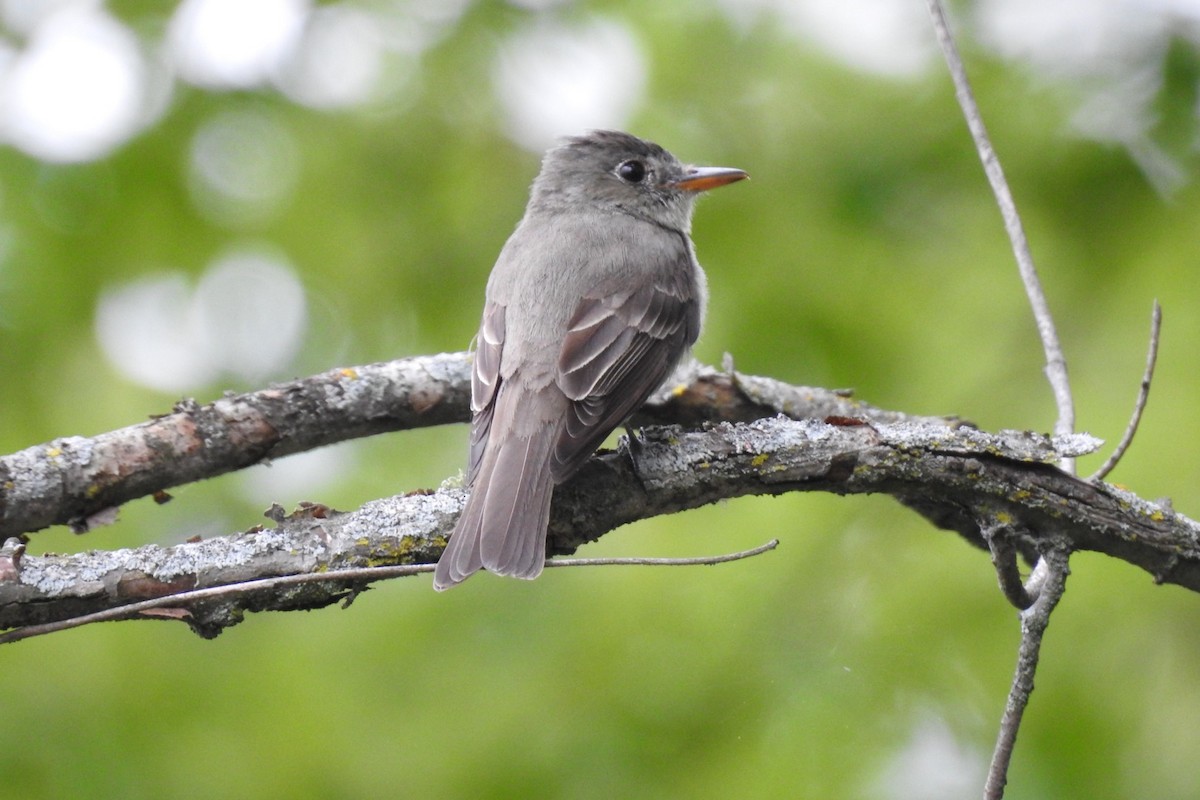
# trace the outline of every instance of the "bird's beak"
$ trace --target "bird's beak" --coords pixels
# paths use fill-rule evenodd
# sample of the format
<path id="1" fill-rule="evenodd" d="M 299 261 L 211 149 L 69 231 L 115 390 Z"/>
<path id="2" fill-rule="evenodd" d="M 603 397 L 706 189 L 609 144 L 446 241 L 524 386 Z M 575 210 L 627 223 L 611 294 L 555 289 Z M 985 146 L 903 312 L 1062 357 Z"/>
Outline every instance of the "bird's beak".
<path id="1" fill-rule="evenodd" d="M 687 169 L 684 177 L 674 183 L 675 188 L 695 192 L 704 191 L 726 185 L 749 177 L 745 171 L 734 168 L 712 167 L 692 167 Z"/>

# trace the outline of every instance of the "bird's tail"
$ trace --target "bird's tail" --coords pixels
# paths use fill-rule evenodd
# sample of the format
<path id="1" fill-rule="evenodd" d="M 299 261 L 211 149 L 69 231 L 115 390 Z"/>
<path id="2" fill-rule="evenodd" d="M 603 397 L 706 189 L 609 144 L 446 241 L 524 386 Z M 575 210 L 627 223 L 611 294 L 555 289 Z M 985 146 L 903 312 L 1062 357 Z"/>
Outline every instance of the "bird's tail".
<path id="1" fill-rule="evenodd" d="M 468 500 L 435 570 L 434 588 L 441 591 L 459 583 L 481 568 L 497 574 L 526 579 L 536 578 L 542 571 L 545 560 L 546 536 L 553 485 L 549 462 L 556 427 L 547 424 L 527 438 L 511 434 L 497 436 L 495 429 L 471 486 Z"/>

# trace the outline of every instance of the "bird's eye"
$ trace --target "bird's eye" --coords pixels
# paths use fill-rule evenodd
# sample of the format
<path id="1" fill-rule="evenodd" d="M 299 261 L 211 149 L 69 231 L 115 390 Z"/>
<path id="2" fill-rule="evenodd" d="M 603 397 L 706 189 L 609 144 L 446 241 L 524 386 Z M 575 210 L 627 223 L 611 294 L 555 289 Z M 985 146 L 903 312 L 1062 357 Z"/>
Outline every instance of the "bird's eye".
<path id="1" fill-rule="evenodd" d="M 632 159 L 621 163 L 616 170 L 616 174 L 624 180 L 630 183 L 639 183 L 646 177 L 646 167 L 640 160 Z"/>

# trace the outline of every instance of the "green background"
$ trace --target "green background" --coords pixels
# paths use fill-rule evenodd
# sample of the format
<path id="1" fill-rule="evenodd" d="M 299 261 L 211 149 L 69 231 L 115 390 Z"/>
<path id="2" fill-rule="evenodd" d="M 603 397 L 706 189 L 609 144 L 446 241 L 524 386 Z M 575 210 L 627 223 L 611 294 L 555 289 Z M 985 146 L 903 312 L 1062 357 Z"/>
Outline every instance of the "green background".
<path id="1" fill-rule="evenodd" d="M 799 496 L 744 500 L 626 527 L 580 554 L 694 555 L 730 551 L 781 538 L 776 553 L 720 568 L 552 570 L 532 584 L 482 576 L 439 596 L 424 577 L 381 584 L 348 609 L 256 616 L 211 642 L 172 622 L 105 623 L 0 649 L 0 797 L 974 797 L 995 735 L 1018 644 L 1017 616 L 1000 595 L 987 557 L 884 498 Z M 489 76 L 496 43 L 535 15 L 505 4 L 476 3 L 423 55 L 404 92 L 352 110 L 316 112 L 269 90 L 208 91 L 179 84 L 163 119 L 104 158 L 71 165 L 41 163 L 13 149 L 0 149 L 0 217 L 8 243 L 0 271 L 0 451 L 9 452 L 60 436 L 97 434 L 167 411 L 177 396 L 138 387 L 111 366 L 96 341 L 92 322 L 101 292 L 169 265 L 197 278 L 215 257 L 242 242 L 265 242 L 287 254 L 307 292 L 308 327 L 302 352 L 270 377 L 279 380 L 345 365 L 464 348 L 475 331 L 485 275 L 520 213 L 539 158 L 505 139 Z M 943 69 L 897 80 L 853 72 L 764 19 L 736 28 L 707 5 L 612 2 L 563 6 L 548 12 L 566 23 L 600 13 L 634 31 L 647 59 L 648 85 L 629 128 L 694 162 L 746 168 L 753 181 L 719 191 L 699 205 L 694 236 L 712 296 L 698 357 L 714 364 L 728 351 L 742 371 L 813 385 L 854 388 L 869 403 L 916 413 L 961 415 L 986 428 L 1051 429 L 1055 410 L 1041 371 L 1042 353 L 1001 225 Z M 1143 365 L 1151 301 L 1160 299 L 1166 316 L 1158 376 L 1138 440 L 1112 478 L 1147 498 L 1169 497 L 1183 514 L 1200 515 L 1196 343 L 1200 340 L 1194 48 L 1179 43 L 1163 57 L 1148 138 L 1181 167 L 1184 181 L 1173 193 L 1157 192 L 1124 149 L 1073 134 L 1079 87 L 993 56 L 967 36 L 963 42 L 983 110 L 1014 189 L 1067 354 L 1082 428 L 1115 444 L 1127 420 Z M 1011 797 L 1184 798 L 1200 795 L 1200 632 L 1197 598 L 1120 562 L 1080 553 L 1052 626 L 1011 774 Z M 293 486 L 264 491 L 252 476 L 234 475 L 177 490 L 172 504 L 131 503 L 117 524 L 78 538 L 58 528 L 33 535 L 30 553 L 165 543 L 252 527 L 269 504 L 312 500 L 347 509 L 378 496 L 434 486 L 462 468 L 466 429 L 458 426 L 342 445 Z M 187 188 L 187 147 L 204 122 L 229 111 L 251 112 L 287 129 L 297 146 L 298 177 L 282 208 L 268 217 L 223 224 L 200 212 Z M 115 9 L 150 40 L 162 33 L 164 9 L 128 2 Z M 202 401 L 259 385 L 227 377 L 188 392 Z"/>

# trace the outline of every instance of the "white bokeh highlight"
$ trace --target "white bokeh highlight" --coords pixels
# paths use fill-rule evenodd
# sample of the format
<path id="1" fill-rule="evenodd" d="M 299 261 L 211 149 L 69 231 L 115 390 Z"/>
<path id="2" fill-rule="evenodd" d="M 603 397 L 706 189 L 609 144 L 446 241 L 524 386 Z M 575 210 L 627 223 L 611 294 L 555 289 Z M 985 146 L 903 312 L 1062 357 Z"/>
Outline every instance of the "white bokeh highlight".
<path id="1" fill-rule="evenodd" d="M 506 132 L 514 142 L 533 152 L 542 152 L 563 136 L 594 128 L 625 128 L 643 99 L 647 75 L 646 61 L 639 43 L 625 26 L 607 20 L 595 19 L 571 25 L 545 20 L 538 21 L 512 35 L 499 49 L 494 71 L 495 89 L 504 114 Z"/>
<path id="2" fill-rule="evenodd" d="M 355 106 L 368 102 L 377 90 L 385 58 L 385 44 L 379 19 L 369 11 L 343 4 L 318 8 L 309 16 L 298 46 L 289 62 L 276 80 L 277 85 L 293 101 L 315 108 L 332 109 Z"/>
<path id="3" fill-rule="evenodd" d="M 206 121 L 192 137 L 188 161 L 188 186 L 195 204 L 208 218 L 231 227 L 242 227 L 263 222 L 282 209 L 291 196 L 299 177 L 300 149 L 290 128 L 269 111 L 244 109 L 218 113 Z"/>
<path id="4" fill-rule="evenodd" d="M 304 0 L 182 0 L 169 23 L 168 41 L 181 77 L 195 85 L 216 89 L 243 89 L 267 84 L 291 54 L 301 35 L 310 4 Z"/>
<path id="5" fill-rule="evenodd" d="M 1058 0 L 1050 4 L 1040 0 L 979 0 L 972 18 L 979 39 L 1006 59 L 1024 61 L 1045 77 L 1069 79 L 1106 74 L 1116 77 L 1147 56 L 1157 58 L 1166 44 L 1172 20 L 1162 12 L 1165 4 L 1144 0 Z"/>
<path id="6" fill-rule="evenodd" d="M 260 382 L 286 368 L 301 347 L 307 320 L 306 295 L 293 267 L 283 256 L 269 248 L 238 248 L 216 259 L 193 287 L 188 276 L 178 271 L 163 271 L 104 291 L 97 304 L 95 332 L 102 351 L 112 365 L 131 380 L 146 387 L 173 393 L 197 390 L 219 379 L 234 378 L 250 383 Z"/>
<path id="7" fill-rule="evenodd" d="M 89 3 L 62 3 L 55 12 L 38 18 L 25 47 L 18 51 L 5 47 L 0 54 L 0 138 L 37 158 L 52 162 L 75 162 L 99 159 L 133 135 L 143 122 L 145 65 L 138 41 L 128 29 L 101 8 Z"/>
<path id="8" fill-rule="evenodd" d="M 34 2 L 27 0 L 0 0 L 0 20 L 7 29 L 23 37 L 30 37 L 40 25 L 53 16 L 72 7 L 94 7 L 100 4 L 94 0 L 41 0 Z"/>
<path id="9" fill-rule="evenodd" d="M 870 796 L 884 800 L 955 800 L 976 796 L 986 777 L 987 760 L 980 751 L 959 741 L 944 719 L 927 710 L 920 710 L 917 714 L 908 739 L 892 757 L 878 776 Z"/>
<path id="10" fill-rule="evenodd" d="M 234 251 L 216 260 L 203 274 L 193 296 L 189 321 L 203 351 L 223 371 L 249 382 L 258 382 L 287 365 L 299 350 L 307 320 L 305 293 L 294 268 L 280 253 L 264 248 Z"/>
<path id="11" fill-rule="evenodd" d="M 241 472 L 239 482 L 240 494 L 250 503 L 276 502 L 289 509 L 314 495 L 328 492 L 329 486 L 355 469 L 356 463 L 354 443 L 344 443 L 340 446 L 326 447 L 292 455 L 248 468 Z"/>
<path id="12" fill-rule="evenodd" d="M 789 23 L 796 36 L 806 37 L 851 68 L 867 73 L 902 79 L 919 76 L 936 62 L 937 53 L 925 4 L 908 0 L 843 0 L 837 3 L 821 0 L 793 3 Z"/>
<path id="13" fill-rule="evenodd" d="M 98 343 L 109 362 L 130 380 L 143 386 L 167 392 L 185 392 L 215 381 L 218 369 L 197 345 L 194 333 L 186 323 L 191 303 L 191 288 L 184 273 L 171 271 L 156 274 L 104 291 L 99 298 L 95 320 L 95 331 Z"/>
<path id="14" fill-rule="evenodd" d="M 1200 0 L 1059 0 L 1053 4 L 1031 0 L 979 0 L 972 18 L 978 39 L 1006 60 L 1024 62 L 1040 80 L 1069 83 L 1080 100 L 1070 119 L 1071 128 L 1083 137 L 1123 146 L 1151 185 L 1167 197 L 1189 182 L 1187 167 L 1156 143 L 1152 130 L 1157 120 L 1154 104 L 1162 87 L 1164 57 L 1174 37 L 1185 36 L 1200 42 Z"/>
<path id="15" fill-rule="evenodd" d="M 853 69 L 885 77 L 908 78 L 922 74 L 936 61 L 937 51 L 925 2 L 909 0 L 770 0 L 717 0 L 719 7 L 732 22 L 743 28 L 749 28 L 765 17 L 776 22 L 792 37 L 819 47 L 829 56 Z"/>

